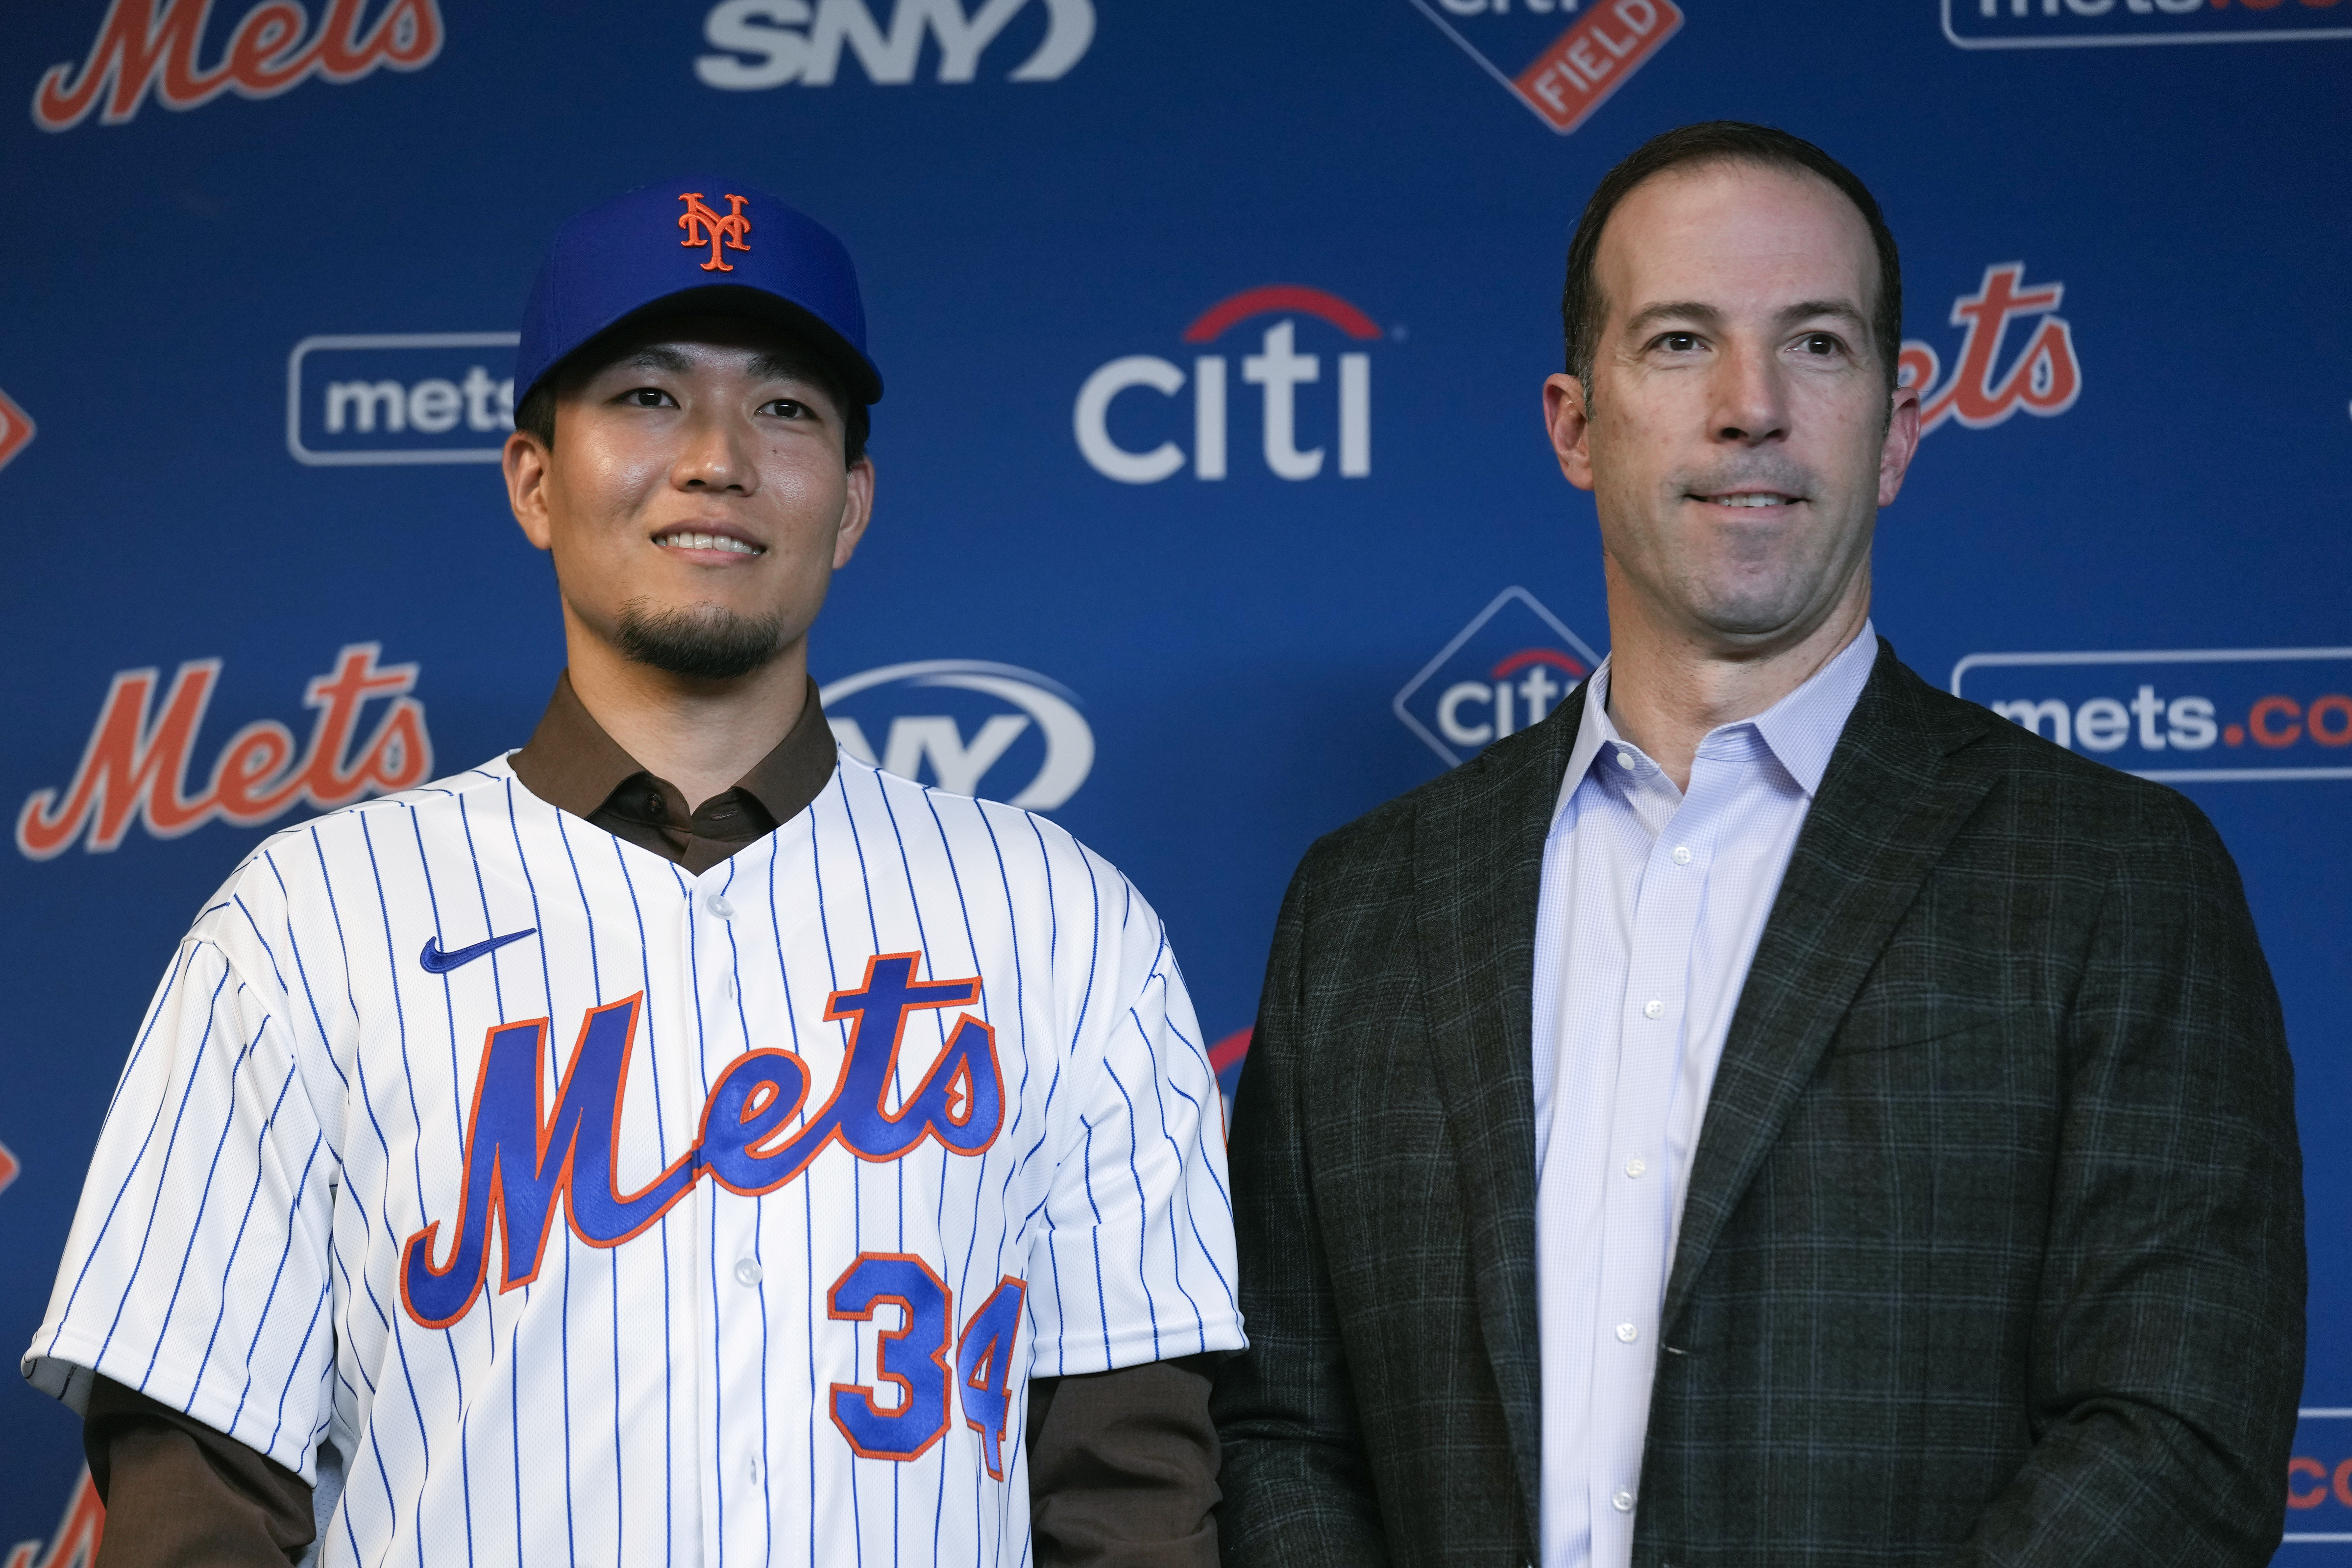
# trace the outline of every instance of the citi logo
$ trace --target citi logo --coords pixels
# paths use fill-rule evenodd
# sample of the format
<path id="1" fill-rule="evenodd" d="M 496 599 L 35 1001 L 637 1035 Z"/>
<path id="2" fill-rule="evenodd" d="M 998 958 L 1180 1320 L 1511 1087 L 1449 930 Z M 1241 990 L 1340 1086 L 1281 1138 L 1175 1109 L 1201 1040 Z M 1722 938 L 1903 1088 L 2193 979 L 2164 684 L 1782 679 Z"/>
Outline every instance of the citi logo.
<path id="1" fill-rule="evenodd" d="M 1017 667 L 976 660 L 941 659 L 897 664 L 848 676 L 820 688 L 820 700 L 836 740 L 849 756 L 909 780 L 931 783 L 945 793 L 997 799 L 1024 810 L 1049 811 L 1066 802 L 1088 778 L 1095 758 L 1096 740 L 1073 692 L 1048 678 Z M 877 732 L 885 738 L 878 753 L 870 737 Z"/>
<path id="2" fill-rule="evenodd" d="M 1948 382 L 1936 348 L 1923 341 L 1905 341 L 1898 363 L 1898 384 L 1920 393 L 1922 435 L 1951 420 L 1976 430 L 2003 423 L 2021 410 L 2042 417 L 2057 416 L 2075 405 L 2084 383 L 2069 322 L 2054 313 L 2065 295 L 2063 282 L 2023 288 L 2024 263 L 2013 261 L 1987 267 L 1979 291 L 1956 299 L 1949 323 L 1966 329 L 1958 359 Z M 2000 363 L 2009 325 L 2040 318 L 2004 370 Z"/>
<path id="3" fill-rule="evenodd" d="M 2116 652 L 1975 654 L 1959 660 L 1952 674 L 1952 690 L 2053 742 L 2145 777 L 2169 782 L 2352 779 L 2352 647 Z"/>
<path id="4" fill-rule="evenodd" d="M 375 793 L 394 793 L 427 779 L 433 758 L 424 707 L 413 695 L 418 666 L 378 667 L 379 644 L 343 647 L 331 671 L 309 681 L 303 701 L 316 712 L 307 747 L 299 748 L 289 727 L 272 718 L 247 723 L 221 747 L 204 788 L 191 796 L 186 784 L 189 763 L 224 663 L 216 658 L 181 663 L 158 713 L 153 710 L 161 673 L 153 667 L 116 673 L 70 784 L 35 791 L 23 804 L 16 822 L 16 846 L 28 859 L 52 859 L 80 837 L 92 853 L 117 849 L 135 820 L 156 838 L 178 837 L 216 819 L 244 827 L 264 824 L 302 803 L 327 811 Z M 373 728 L 359 741 L 364 710 L 381 703 Z"/>
<path id="5" fill-rule="evenodd" d="M 1280 317 L 1259 334 L 1258 352 L 1240 359 L 1240 380 L 1260 388 L 1260 448 L 1266 469 L 1286 481 L 1312 480 L 1330 467 L 1342 479 L 1364 478 L 1371 472 L 1371 357 L 1366 351 L 1343 351 L 1335 355 L 1336 397 L 1311 412 L 1310 421 L 1330 436 L 1302 450 L 1301 387 L 1324 387 L 1324 355 L 1299 349 L 1299 319 L 1313 320 L 1354 342 L 1378 341 L 1382 331 L 1363 311 L 1345 300 L 1319 289 L 1292 285 L 1270 285 L 1242 291 L 1209 308 L 1182 331 L 1182 342 L 1205 347 L 1242 322 L 1268 315 Z M 1224 353 L 1194 356 L 1190 371 L 1157 354 L 1129 354 L 1102 364 L 1081 384 L 1073 413 L 1074 432 L 1079 451 L 1095 471 L 1124 484 L 1155 484 L 1189 467 L 1199 480 L 1228 478 L 1228 360 Z M 1173 399 L 1190 382 L 1192 444 L 1190 454 L 1172 438 L 1139 445 L 1168 424 L 1164 411 L 1129 398 L 1128 407 L 1114 406 L 1131 389 Z"/>
<path id="6" fill-rule="evenodd" d="M 1493 742 L 1543 721 L 1601 662 L 1600 657 L 1524 587 L 1512 586 L 1500 593 L 1399 691 L 1391 702 L 1394 714 L 1451 768 Z"/>
<path id="7" fill-rule="evenodd" d="M 308 466 L 404 465 L 498 461 L 513 420 L 512 350 L 519 338 L 514 332 L 316 335 L 299 341 L 289 357 L 286 437 L 289 456 Z"/>
<path id="8" fill-rule="evenodd" d="M 695 74 L 705 86 L 726 90 L 757 90 L 793 83 L 808 87 L 827 87 L 835 80 L 845 47 L 876 85 L 905 85 L 914 81 L 927 36 L 937 41 L 937 81 L 968 84 L 975 79 L 982 55 L 1025 10 L 1045 12 L 1044 35 L 1007 79 L 1021 82 L 1058 80 L 1087 52 L 1097 20 L 1091 0 L 985 0 L 969 16 L 960 0 L 895 0 L 886 28 L 865 0 L 724 0 L 707 14 L 703 37 L 715 51 L 697 58 Z"/>
<path id="9" fill-rule="evenodd" d="M 214 0 L 111 0 L 89 53 L 78 70 L 71 61 L 54 65 L 40 77 L 30 106 L 35 123 L 47 132 L 63 132 L 79 124 L 101 105 L 100 124 L 121 124 L 132 119 L 151 92 L 169 110 L 190 110 L 231 91 L 248 99 L 274 98 L 313 76 L 341 85 L 383 68 L 412 72 L 432 62 L 441 49 L 445 28 L 435 0 L 389 0 L 367 21 L 368 0 L 327 0 L 315 26 L 299 0 L 264 0 L 245 14 L 215 62 L 206 67 L 199 55 Z"/>

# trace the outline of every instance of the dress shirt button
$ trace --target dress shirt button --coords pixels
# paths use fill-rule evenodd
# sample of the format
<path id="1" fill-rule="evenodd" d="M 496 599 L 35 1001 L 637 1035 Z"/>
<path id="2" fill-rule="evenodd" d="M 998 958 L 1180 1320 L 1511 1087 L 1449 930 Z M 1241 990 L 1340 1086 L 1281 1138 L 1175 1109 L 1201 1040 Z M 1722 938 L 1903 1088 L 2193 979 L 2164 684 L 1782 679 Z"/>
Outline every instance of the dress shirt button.
<path id="1" fill-rule="evenodd" d="M 709 913 L 721 920 L 731 919 L 735 908 L 723 894 L 713 893 L 708 898 L 706 906 Z"/>
<path id="2" fill-rule="evenodd" d="M 1678 846 L 1672 851 L 1672 858 L 1676 866 L 1687 866 L 1692 862 L 1693 853 L 1687 846 Z"/>
<path id="3" fill-rule="evenodd" d="M 1621 1513 L 1630 1513 L 1633 1509 L 1635 1500 L 1633 1493 L 1628 1489 L 1621 1489 L 1614 1493 L 1611 1500 L 1613 1508 Z"/>
<path id="4" fill-rule="evenodd" d="M 760 1263 L 749 1258 L 739 1260 L 735 1267 L 734 1273 L 740 1283 L 748 1288 L 758 1285 L 764 1274 Z"/>
<path id="5" fill-rule="evenodd" d="M 1661 1018 L 1664 1011 L 1664 1005 L 1662 1000 L 1653 999 L 1644 1005 L 1643 1010 L 1645 1016 L 1654 1020 Z"/>
<path id="6" fill-rule="evenodd" d="M 1646 1161 L 1637 1156 L 1629 1160 L 1624 1166 L 1625 1174 L 1630 1178 L 1638 1179 L 1645 1173 L 1647 1169 Z"/>
<path id="7" fill-rule="evenodd" d="M 1617 763 L 1623 770 L 1632 771 L 1636 765 L 1630 752 L 1620 748 L 1614 753 Z"/>
<path id="8" fill-rule="evenodd" d="M 1628 1322 L 1618 1325 L 1615 1331 L 1616 1337 L 1621 1343 L 1633 1344 L 1638 1338 L 1638 1329 L 1633 1323 Z"/>

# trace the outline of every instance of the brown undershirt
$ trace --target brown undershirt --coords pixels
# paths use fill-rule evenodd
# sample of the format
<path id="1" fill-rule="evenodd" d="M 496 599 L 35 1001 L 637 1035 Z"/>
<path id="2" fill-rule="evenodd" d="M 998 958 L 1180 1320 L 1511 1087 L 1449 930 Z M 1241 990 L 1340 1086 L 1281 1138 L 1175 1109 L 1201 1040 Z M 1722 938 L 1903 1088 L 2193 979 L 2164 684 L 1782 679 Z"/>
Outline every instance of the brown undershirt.
<path id="1" fill-rule="evenodd" d="M 1028 1431 L 1035 1562 L 1043 1568 L 1214 1568 L 1217 1443 L 1207 1412 L 1211 1358 L 1191 1357 L 1080 1376 L 1031 1379 Z M 91 1386 L 82 1438 L 95 1484 L 109 1510 L 97 1568 L 257 1568 L 299 1561 L 314 1536 L 311 1489 L 292 1471 L 188 1415 L 101 1376 Z M 566 672 L 528 743 L 509 759 L 518 781 L 538 797 L 698 875 L 798 816 L 832 781 L 837 753 L 813 681 L 801 716 L 780 743 L 730 788 L 689 812 L 677 787 L 645 770 L 602 729 L 575 694 Z"/>

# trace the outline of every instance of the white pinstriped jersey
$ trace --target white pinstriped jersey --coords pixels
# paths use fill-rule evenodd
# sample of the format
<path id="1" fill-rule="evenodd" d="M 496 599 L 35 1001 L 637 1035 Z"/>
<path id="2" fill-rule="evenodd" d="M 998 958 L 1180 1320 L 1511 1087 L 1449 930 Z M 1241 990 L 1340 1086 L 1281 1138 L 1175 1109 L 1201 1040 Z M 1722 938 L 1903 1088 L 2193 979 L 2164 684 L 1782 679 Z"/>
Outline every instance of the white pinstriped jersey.
<path id="1" fill-rule="evenodd" d="M 931 791 L 847 759 L 813 805 L 699 878 L 531 796 L 505 761 L 274 835 L 234 874 L 184 941 L 131 1048 L 26 1374 L 69 1398 L 84 1367 L 178 1407 L 314 1479 L 325 1443 L 344 1472 L 320 1551 L 325 1563 L 1024 1563 L 1029 1557 L 1025 1382 L 1242 1345 L 1215 1082 L 1160 920 L 1120 874 L 1050 823 L 1008 807 Z"/>

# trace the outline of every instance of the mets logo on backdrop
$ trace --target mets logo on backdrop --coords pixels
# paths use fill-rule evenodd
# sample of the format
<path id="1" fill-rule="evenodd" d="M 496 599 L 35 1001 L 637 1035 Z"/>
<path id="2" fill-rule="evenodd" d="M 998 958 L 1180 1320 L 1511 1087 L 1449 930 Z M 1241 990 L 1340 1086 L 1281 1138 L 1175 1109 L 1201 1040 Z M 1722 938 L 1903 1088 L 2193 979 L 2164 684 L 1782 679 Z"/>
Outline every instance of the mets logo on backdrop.
<path id="1" fill-rule="evenodd" d="M 1684 16 L 1673 0 L 1605 0 L 1580 15 L 1576 0 L 1412 0 L 1413 4 L 1495 79 L 1557 133 L 1574 132 L 1682 26 Z M 1561 30 L 1562 16 L 1575 18 Z"/>
<path id="2" fill-rule="evenodd" d="M 1394 714 L 1451 768 L 1497 740 L 1540 721 L 1601 663 L 1600 656 L 1523 587 L 1514 585 L 1501 592 L 1399 691 L 1391 702 Z"/>
<path id="3" fill-rule="evenodd" d="M 710 258 L 700 265 L 703 271 L 732 271 L 732 267 L 720 255 L 721 247 L 747 253 L 751 248 L 747 241 L 752 225 L 743 212 L 745 198 L 731 194 L 724 196 L 731 210 L 723 216 L 706 205 L 701 193 L 686 193 L 678 198 L 687 207 L 677 225 L 687 233 L 681 247 L 693 248 L 708 245 Z"/>
<path id="4" fill-rule="evenodd" d="M 167 109 L 185 111 L 231 91 L 252 100 L 275 97 L 314 75 L 339 85 L 370 74 L 380 67 L 412 72 L 432 62 L 441 49 L 444 30 L 436 0 L 389 0 L 369 19 L 370 0 L 317 0 L 325 8 L 313 27 L 310 16 L 297 0 L 263 0 L 246 14 L 209 67 L 199 59 L 214 0 L 111 0 L 90 51 L 77 71 L 71 61 L 56 64 L 40 77 L 31 103 L 33 121 L 44 130 L 59 132 L 79 124 L 103 100 L 100 123 L 120 125 L 132 118 L 152 89 Z"/>
<path id="5" fill-rule="evenodd" d="M 2315 40 L 2352 37 L 2352 22 L 2312 14 L 2334 9 L 2340 0 L 2303 0 L 2290 9 L 2283 0 L 1942 0 L 1942 26 L 1945 37 L 1957 47 L 1975 49 Z"/>
<path id="6" fill-rule="evenodd" d="M 2301 781 L 2352 778 L 2352 647 L 1972 654 L 1958 661 L 1951 677 L 1951 690 L 2063 746 L 2147 778 L 2168 782 Z"/>
<path id="7" fill-rule="evenodd" d="M 952 794 L 997 799 L 1024 810 L 1049 811 L 1066 802 L 1088 778 L 1097 743 L 1074 692 L 1044 676 L 1014 666 L 976 660 L 937 659 L 891 665 L 841 678 L 820 688 L 820 701 L 841 749 L 860 762 Z M 871 737 L 884 738 L 878 752 Z"/>
<path id="8" fill-rule="evenodd" d="M 2069 321 L 2054 313 L 2064 297 L 2063 282 L 2023 287 L 2024 262 L 2015 261 L 1987 267 L 1979 292 L 1956 299 L 1949 323 L 1967 329 L 1951 378 L 1943 380 L 1940 358 L 1932 345 L 1916 339 L 1902 343 L 1897 382 L 1920 393 L 1923 435 L 1953 419 L 1969 428 L 1984 428 L 2005 422 L 2020 410 L 2042 417 L 2056 416 L 2075 405 L 2084 382 Z M 2014 322 L 2026 331 L 2022 345 L 2003 367 L 2002 355 L 2007 329 Z"/>
<path id="9" fill-rule="evenodd" d="M 423 704 L 412 695 L 418 666 L 378 667 L 379 644 L 344 646 L 332 670 L 308 682 L 303 701 L 317 711 L 307 747 L 299 748 L 289 726 L 272 718 L 247 723 L 223 745 L 203 787 L 191 795 L 187 777 L 191 754 L 224 663 L 216 658 L 181 663 L 158 716 L 152 710 L 161 673 L 154 667 L 117 672 L 70 784 L 37 790 L 25 800 L 16 821 L 16 847 L 32 860 L 52 859 L 81 838 L 92 853 L 117 849 L 135 819 L 155 838 L 179 837 L 216 818 L 238 826 L 258 826 L 303 803 L 326 811 L 374 793 L 394 793 L 424 782 L 430 774 L 432 752 Z M 373 728 L 359 740 L 366 708 L 382 704 Z"/>
<path id="10" fill-rule="evenodd" d="M 36 427 L 30 416 L 1 390 L 0 393 L 0 468 L 5 468 L 34 437 Z"/>
<path id="11" fill-rule="evenodd" d="M 1262 331 L 1258 352 L 1240 360 L 1240 379 L 1261 389 L 1261 449 L 1265 468 L 1281 479 L 1302 482 L 1324 473 L 1332 452 L 1326 445 L 1300 447 L 1302 405 L 1308 423 L 1335 435 L 1336 463 L 1328 465 L 1343 479 L 1367 477 L 1371 468 L 1371 354 L 1359 347 L 1336 353 L 1336 396 L 1324 393 L 1324 355 L 1300 350 L 1301 323 L 1310 334 L 1361 344 L 1381 340 L 1383 331 L 1357 305 L 1322 289 L 1279 283 L 1245 289 L 1211 306 L 1181 331 L 1181 342 L 1204 348 L 1244 321 L 1267 316 L 1279 318 Z M 1173 424 L 1164 405 L 1120 395 L 1145 389 L 1171 400 L 1188 385 L 1186 369 L 1156 354 L 1128 354 L 1112 359 L 1092 372 L 1079 388 L 1072 417 L 1078 451 L 1097 472 L 1125 484 L 1157 483 L 1190 466 L 1199 480 L 1228 478 L 1228 360 L 1223 353 L 1202 353 L 1192 362 L 1192 450 L 1164 437 Z"/>

